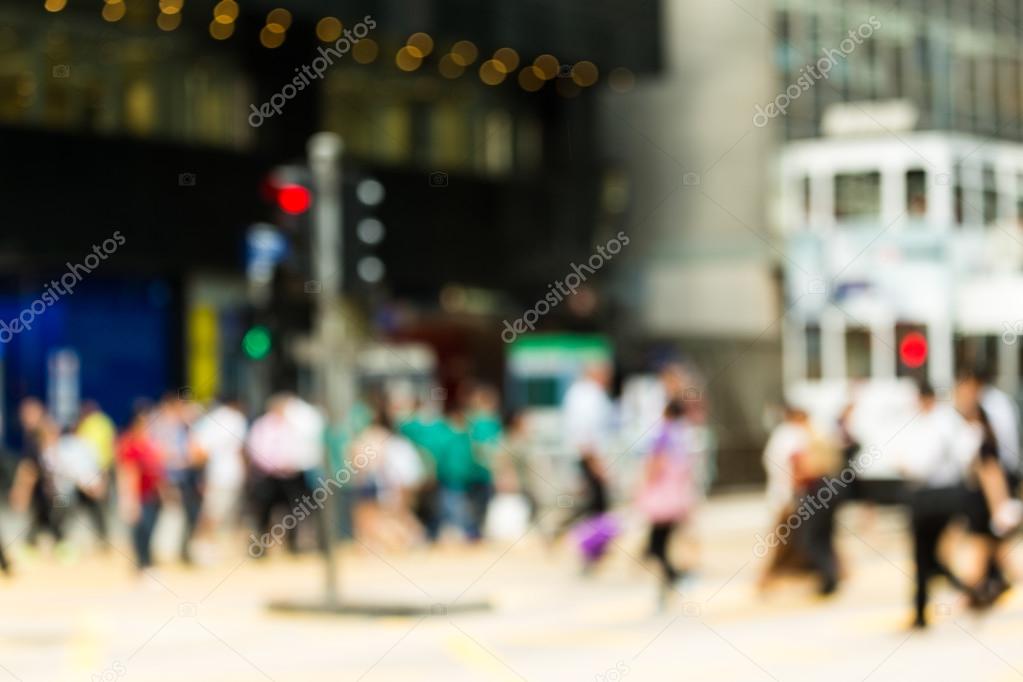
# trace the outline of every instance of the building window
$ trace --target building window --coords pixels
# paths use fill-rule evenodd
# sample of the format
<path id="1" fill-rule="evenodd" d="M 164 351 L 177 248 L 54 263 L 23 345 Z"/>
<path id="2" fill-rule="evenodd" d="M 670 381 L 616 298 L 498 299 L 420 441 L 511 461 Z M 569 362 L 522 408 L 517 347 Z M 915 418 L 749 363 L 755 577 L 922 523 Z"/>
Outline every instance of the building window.
<path id="1" fill-rule="evenodd" d="M 879 172 L 837 174 L 835 177 L 835 216 L 837 220 L 875 220 L 880 217 L 881 201 L 880 191 L 881 177 Z"/>

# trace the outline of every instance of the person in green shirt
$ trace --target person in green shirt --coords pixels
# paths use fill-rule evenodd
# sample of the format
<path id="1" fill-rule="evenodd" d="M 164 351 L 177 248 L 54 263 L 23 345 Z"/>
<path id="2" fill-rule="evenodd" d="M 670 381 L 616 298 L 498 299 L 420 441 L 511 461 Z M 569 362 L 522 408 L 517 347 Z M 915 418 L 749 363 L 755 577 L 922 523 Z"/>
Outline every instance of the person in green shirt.
<path id="1" fill-rule="evenodd" d="M 493 494 L 493 466 L 499 450 L 502 446 L 503 430 L 498 407 L 499 403 L 497 390 L 487 385 L 480 385 L 474 389 L 470 397 L 471 409 L 467 417 L 467 424 L 474 462 L 467 490 L 472 517 L 476 526 L 482 528 L 490 500 Z"/>
<path id="2" fill-rule="evenodd" d="M 451 435 L 451 430 L 445 421 L 433 411 L 428 409 L 424 403 L 418 402 L 415 411 L 399 422 L 398 432 L 410 440 L 419 452 L 428 475 L 420 489 L 414 505 L 415 514 L 425 528 L 427 537 L 432 542 L 436 540 L 440 530 L 441 516 L 440 490 L 437 475 L 440 454 Z"/>
<path id="3" fill-rule="evenodd" d="M 441 510 L 441 526 L 452 525 L 461 530 L 470 541 L 478 541 L 481 537 L 481 527 L 473 508 L 470 490 L 478 481 L 480 476 L 479 465 L 476 459 L 467 416 L 459 400 L 452 400 L 445 421 L 447 432 L 437 450 L 436 475 L 440 494 Z"/>

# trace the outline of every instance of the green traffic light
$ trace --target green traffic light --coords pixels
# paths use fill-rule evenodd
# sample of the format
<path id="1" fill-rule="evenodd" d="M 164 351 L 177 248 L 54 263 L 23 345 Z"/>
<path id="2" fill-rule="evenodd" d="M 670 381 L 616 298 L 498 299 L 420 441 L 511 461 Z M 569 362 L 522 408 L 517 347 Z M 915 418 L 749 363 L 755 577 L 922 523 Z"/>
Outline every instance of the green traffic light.
<path id="1" fill-rule="evenodd" d="M 268 355 L 272 346 L 272 342 L 270 332 L 265 326 L 258 325 L 249 329 L 245 334 L 242 340 L 242 346 L 245 353 L 249 358 L 256 360 L 262 359 Z"/>

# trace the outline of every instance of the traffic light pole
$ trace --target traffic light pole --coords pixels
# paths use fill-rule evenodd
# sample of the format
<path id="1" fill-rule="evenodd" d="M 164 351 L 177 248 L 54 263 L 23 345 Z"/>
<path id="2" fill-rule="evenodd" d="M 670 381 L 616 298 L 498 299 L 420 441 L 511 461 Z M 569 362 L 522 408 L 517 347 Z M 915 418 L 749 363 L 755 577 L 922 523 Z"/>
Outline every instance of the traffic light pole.
<path id="1" fill-rule="evenodd" d="M 350 330 L 346 328 L 342 294 L 343 264 L 341 169 L 342 139 L 334 133 L 322 132 L 311 136 L 307 149 L 311 171 L 314 196 L 312 211 L 312 256 L 315 280 L 319 289 L 316 307 L 316 334 L 319 366 L 314 374 L 318 393 L 323 398 L 329 425 L 340 425 L 349 414 L 354 400 L 354 365 Z M 334 550 L 335 502 L 329 494 L 321 511 L 324 516 L 322 530 L 326 534 L 324 551 L 326 575 L 324 600 L 312 603 L 287 601 L 271 603 L 271 609 L 292 612 L 327 612 L 341 614 L 414 616 L 437 615 L 490 608 L 486 602 L 467 602 L 444 605 L 392 603 L 383 604 L 343 602 L 339 597 L 337 576 L 338 570 Z M 327 473 L 332 474 L 329 452 L 325 448 L 324 465 Z"/>
<path id="2" fill-rule="evenodd" d="M 316 330 L 320 356 L 320 366 L 314 374 L 318 390 L 326 409 L 328 424 L 337 426 L 349 413 L 351 398 L 347 383 L 352 379 L 347 363 L 348 349 L 344 347 L 344 322 L 342 314 L 341 281 L 343 283 L 342 256 L 341 156 L 343 151 L 342 139 L 334 133 L 320 132 L 311 137 L 307 148 L 315 198 L 312 208 L 313 273 L 319 289 L 316 307 Z M 325 596 L 328 606 L 337 604 L 338 598 L 336 557 L 333 549 L 336 502 L 327 495 L 323 523 L 326 578 L 325 583 Z M 332 475 L 329 449 L 324 448 L 324 463 L 327 474 Z"/>

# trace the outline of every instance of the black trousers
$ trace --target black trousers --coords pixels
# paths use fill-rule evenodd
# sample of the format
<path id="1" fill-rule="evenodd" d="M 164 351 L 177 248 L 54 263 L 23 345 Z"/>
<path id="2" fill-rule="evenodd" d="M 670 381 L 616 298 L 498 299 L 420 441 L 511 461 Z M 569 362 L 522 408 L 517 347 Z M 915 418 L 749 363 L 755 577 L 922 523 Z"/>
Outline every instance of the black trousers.
<path id="1" fill-rule="evenodd" d="M 290 514 L 302 501 L 302 497 L 307 491 L 303 474 L 299 473 L 291 476 L 281 477 L 265 476 L 255 482 L 252 491 L 252 505 L 257 531 L 261 534 L 270 533 L 274 511 L 279 508 L 282 514 Z M 298 552 L 298 524 L 284 531 L 285 543 L 290 553 Z"/>
<path id="2" fill-rule="evenodd" d="M 834 518 L 835 510 L 839 503 L 839 495 L 835 495 L 825 504 L 819 493 L 828 486 L 821 484 L 812 487 L 801 499 L 797 508 L 805 508 L 810 512 L 795 537 L 813 569 L 820 577 L 820 593 L 828 594 L 834 591 L 838 582 L 838 563 L 833 541 L 834 533 Z"/>
<path id="3" fill-rule="evenodd" d="M 190 468 L 177 473 L 175 484 L 178 490 L 185 519 L 185 524 L 179 550 L 181 559 L 187 563 L 191 561 L 190 542 L 196 530 L 202 506 L 202 470 L 195 468 Z"/>
<path id="4" fill-rule="evenodd" d="M 647 553 L 658 561 L 662 569 L 664 582 L 669 585 L 675 581 L 679 574 L 678 570 L 672 565 L 668 556 L 668 548 L 671 535 L 675 527 L 675 522 L 652 523 L 649 537 Z"/>
<path id="5" fill-rule="evenodd" d="M 64 510 L 56 505 L 57 499 L 45 491 L 41 482 L 37 482 L 31 496 L 31 519 L 27 539 L 29 545 L 35 545 L 40 532 L 45 530 L 51 534 L 55 541 L 59 542 L 63 540 L 64 536 L 63 528 Z"/>
<path id="6" fill-rule="evenodd" d="M 922 488 L 910 493 L 911 526 L 912 530 L 916 585 L 914 600 L 915 615 L 917 624 L 924 624 L 926 607 L 928 600 L 928 583 L 933 577 L 944 576 L 954 587 L 964 591 L 968 590 L 937 557 L 937 549 L 941 536 L 955 517 L 962 513 L 966 499 L 964 490 L 959 487 L 943 488 Z"/>
<path id="7" fill-rule="evenodd" d="M 105 498 L 96 498 L 91 496 L 80 489 L 76 489 L 75 500 L 77 505 L 85 510 L 101 541 L 106 542 L 108 538 L 107 520 L 105 511 L 106 503 Z"/>

